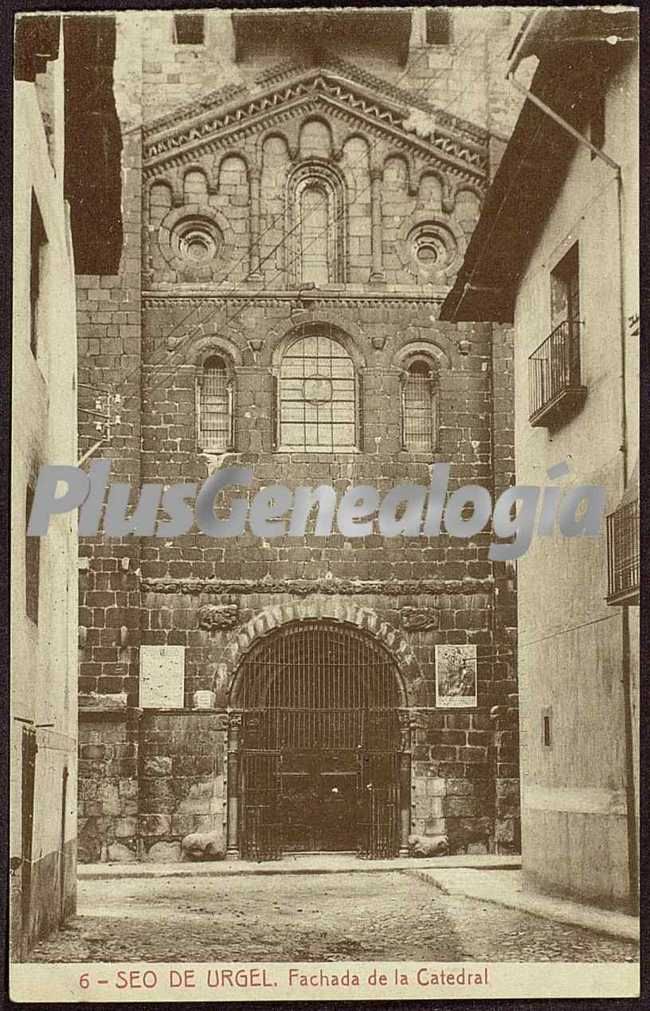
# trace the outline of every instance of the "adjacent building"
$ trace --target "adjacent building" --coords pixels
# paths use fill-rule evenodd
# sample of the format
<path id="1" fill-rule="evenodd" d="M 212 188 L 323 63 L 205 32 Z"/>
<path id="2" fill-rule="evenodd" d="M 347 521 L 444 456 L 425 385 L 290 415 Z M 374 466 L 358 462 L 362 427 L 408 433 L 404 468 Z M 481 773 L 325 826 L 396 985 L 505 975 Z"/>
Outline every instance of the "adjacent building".
<path id="1" fill-rule="evenodd" d="M 521 71 L 534 64 L 534 78 L 455 283 L 440 315 L 446 320 L 515 323 L 515 447 L 517 484 L 564 488 L 575 485 L 603 486 L 608 517 L 597 536 L 568 539 L 551 522 L 517 564 L 523 868 L 528 886 L 608 906 L 634 908 L 637 900 L 639 767 L 638 750 L 639 631 L 638 420 L 638 59 L 636 10 L 543 10 L 528 19 L 511 54 L 509 81 L 521 93 Z"/>
<path id="2" fill-rule="evenodd" d="M 506 57 L 517 12 L 395 8 L 386 10 L 130 12 L 118 15 L 114 89 L 120 123 L 125 245 L 118 269 L 77 278 L 81 410 L 93 410 L 96 389 L 107 421 L 98 438 L 93 416 L 81 414 L 80 448 L 95 464 L 111 459 L 111 481 L 142 485 L 201 482 L 222 465 L 250 467 L 256 486 L 375 485 L 382 494 L 401 483 L 429 485 L 433 463 L 450 463 L 450 489 L 473 481 L 497 495 L 513 481 L 513 379 L 510 329 L 439 321 L 439 309 L 456 275 L 520 103 L 505 81 Z M 92 536 L 81 543 L 79 841 L 82 861 L 179 860 L 188 834 L 209 834 L 211 854 L 262 859 L 300 851 L 355 850 L 368 857 L 408 852 L 409 839 L 447 836 L 450 849 L 516 851 L 519 844 L 514 579 L 510 566 L 488 560 L 489 532 L 461 539 L 322 536 L 311 525 L 305 537 L 215 539 L 196 531 L 176 538 Z"/>
<path id="3" fill-rule="evenodd" d="M 101 100 L 111 106 L 110 89 L 103 89 L 94 66 L 86 73 L 95 90 L 84 106 L 69 104 L 78 82 L 79 29 L 57 16 L 28 16 L 17 18 L 15 38 L 13 244 L 13 351 L 11 575 L 11 817 L 10 822 L 11 944 L 14 957 L 23 957 L 32 941 L 59 924 L 75 908 L 76 886 L 77 694 L 78 553 L 75 515 L 57 516 L 44 539 L 25 536 L 39 468 L 48 463 L 77 464 L 77 365 L 75 274 L 75 250 L 84 250 L 83 204 L 92 194 L 67 146 L 71 130 L 81 132 L 90 144 L 101 139 L 87 112 L 98 114 Z M 105 203 L 95 206 L 94 221 L 113 233 L 119 245 L 119 209 L 106 193 L 106 172 L 97 175 Z M 97 56 L 103 51 L 97 22 L 87 26 L 82 36 Z M 85 259 L 97 269 L 110 267 L 110 249 Z M 78 149 L 75 155 L 87 170 L 100 168 L 98 155 L 84 158 Z"/>

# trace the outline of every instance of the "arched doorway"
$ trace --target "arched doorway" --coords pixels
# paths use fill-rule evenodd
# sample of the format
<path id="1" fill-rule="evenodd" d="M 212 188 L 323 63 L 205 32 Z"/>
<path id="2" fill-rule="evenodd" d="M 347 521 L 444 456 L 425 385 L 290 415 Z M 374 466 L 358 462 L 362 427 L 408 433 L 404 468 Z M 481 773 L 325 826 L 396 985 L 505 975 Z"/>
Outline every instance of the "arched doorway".
<path id="1" fill-rule="evenodd" d="M 310 620 L 286 624 L 255 644 L 244 659 L 237 678 L 236 707 L 242 715 L 238 751 L 238 849 L 247 859 L 273 859 L 284 852 L 317 851 L 355 851 L 366 857 L 395 857 L 408 836 L 409 794 L 408 754 L 400 718 L 401 699 L 399 672 L 384 646 L 356 627 L 333 621 Z"/>

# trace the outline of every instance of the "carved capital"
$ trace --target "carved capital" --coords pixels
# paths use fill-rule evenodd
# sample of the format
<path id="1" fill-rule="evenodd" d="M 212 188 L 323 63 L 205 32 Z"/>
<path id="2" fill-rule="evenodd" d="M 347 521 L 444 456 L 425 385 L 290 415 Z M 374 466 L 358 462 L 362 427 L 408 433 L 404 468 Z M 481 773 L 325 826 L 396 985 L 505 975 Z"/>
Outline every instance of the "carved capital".
<path id="1" fill-rule="evenodd" d="M 233 712 L 228 715 L 228 729 L 232 732 L 239 732 L 241 728 L 242 724 L 242 712 Z"/>

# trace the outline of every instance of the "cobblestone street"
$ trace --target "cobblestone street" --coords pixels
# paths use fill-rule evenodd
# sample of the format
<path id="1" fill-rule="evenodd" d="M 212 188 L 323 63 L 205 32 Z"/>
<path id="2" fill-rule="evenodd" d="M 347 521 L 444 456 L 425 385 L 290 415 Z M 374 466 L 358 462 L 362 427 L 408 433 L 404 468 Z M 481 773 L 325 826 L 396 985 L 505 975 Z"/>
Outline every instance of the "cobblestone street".
<path id="1" fill-rule="evenodd" d="M 55 962 L 112 961 L 394 961 L 637 961 L 638 949 L 634 942 L 613 939 L 484 902 L 447 895 L 408 872 L 290 875 L 89 880 L 79 881 L 78 914 L 60 932 L 34 950 L 29 961 Z"/>

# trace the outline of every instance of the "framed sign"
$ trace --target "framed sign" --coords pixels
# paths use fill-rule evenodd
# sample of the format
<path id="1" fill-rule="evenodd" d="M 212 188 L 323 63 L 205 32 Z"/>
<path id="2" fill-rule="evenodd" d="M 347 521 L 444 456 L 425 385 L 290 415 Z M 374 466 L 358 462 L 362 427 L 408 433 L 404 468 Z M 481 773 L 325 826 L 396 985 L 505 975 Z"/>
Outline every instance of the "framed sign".
<path id="1" fill-rule="evenodd" d="M 477 706 L 477 645 L 435 645 L 436 706 L 442 708 L 468 708 Z"/>
<path id="2" fill-rule="evenodd" d="M 176 645 L 170 646 L 159 646 L 142 646 L 140 652 L 140 707 L 145 708 L 183 708 L 184 680 L 184 661 L 185 647 Z"/>

